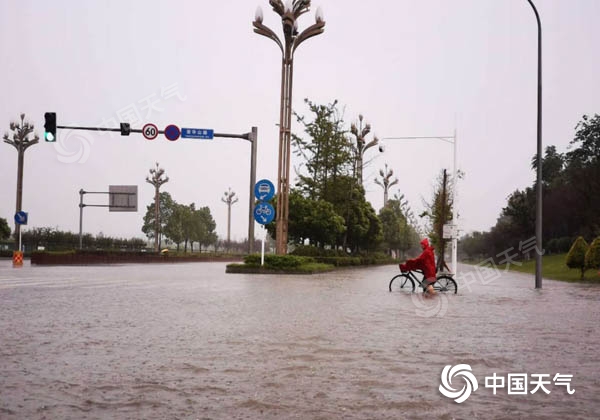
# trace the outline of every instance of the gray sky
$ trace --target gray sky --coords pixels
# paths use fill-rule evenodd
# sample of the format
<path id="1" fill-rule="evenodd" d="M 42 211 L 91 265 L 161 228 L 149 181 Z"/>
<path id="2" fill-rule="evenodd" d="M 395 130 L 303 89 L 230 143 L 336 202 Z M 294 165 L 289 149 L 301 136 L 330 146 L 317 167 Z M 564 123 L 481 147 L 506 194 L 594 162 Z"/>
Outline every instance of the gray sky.
<path id="1" fill-rule="evenodd" d="M 326 22 L 325 33 L 302 44 L 295 53 L 293 109 L 307 115 L 304 98 L 323 104 L 337 99 L 344 107 L 348 127 L 362 112 L 378 137 L 452 135 L 456 127 L 458 138 L 458 167 L 467 174 L 458 184 L 458 206 L 462 231 L 487 230 L 493 226 L 510 192 L 530 185 L 534 177 L 529 163 L 536 150 L 536 68 L 537 28 L 534 15 L 526 0 L 313 0 L 312 11 L 299 19 L 300 30 L 313 23 L 316 6 L 322 6 Z M 259 132 L 257 179 L 266 178 L 276 182 L 281 56 L 275 43 L 251 32 L 256 6 L 262 5 L 265 23 L 281 35 L 281 22 L 265 0 L 173 1 L 27 1 L 3 0 L 0 4 L 0 93 L 0 134 L 9 129 L 9 122 L 23 112 L 36 124 L 36 132 L 43 138 L 43 112 L 56 111 L 59 125 L 118 126 L 118 121 L 130 121 L 135 129 L 150 121 L 162 129 L 170 123 L 183 127 L 212 128 L 217 132 L 242 133 L 257 125 Z M 143 181 L 157 160 L 171 179 L 163 188 L 179 203 L 210 206 L 220 237 L 226 236 L 226 205 L 220 200 L 229 186 L 241 198 L 232 211 L 232 239 L 242 240 L 247 234 L 250 144 L 242 140 L 181 140 L 171 143 L 162 136 L 151 142 L 139 135 L 97 134 L 59 130 L 59 143 L 53 144 L 43 142 L 26 151 L 23 208 L 29 212 L 29 227 L 51 226 L 78 232 L 79 190 L 108 191 L 108 185 L 139 185 L 139 213 L 110 213 L 104 208 L 87 208 L 84 213 L 84 232 L 144 237 L 140 230 L 145 209 L 153 198 L 153 187 Z M 600 49 L 596 46 L 600 36 L 600 0 L 536 0 L 543 27 L 543 143 L 565 151 L 583 114 L 600 113 Z M 384 155 L 371 148 L 372 163 L 365 171 L 367 197 L 377 211 L 383 205 L 382 189 L 373 182 L 376 173 L 387 162 L 400 181 L 390 193 L 404 192 L 416 214 L 422 210 L 422 200 L 431 198 L 435 178 L 442 168 L 452 169 L 452 145 L 438 140 L 389 140 Z M 12 222 L 15 206 L 17 153 L 15 149 L 4 143 L 0 146 L 0 216 Z M 86 203 L 106 204 L 104 196 L 87 196 Z"/>

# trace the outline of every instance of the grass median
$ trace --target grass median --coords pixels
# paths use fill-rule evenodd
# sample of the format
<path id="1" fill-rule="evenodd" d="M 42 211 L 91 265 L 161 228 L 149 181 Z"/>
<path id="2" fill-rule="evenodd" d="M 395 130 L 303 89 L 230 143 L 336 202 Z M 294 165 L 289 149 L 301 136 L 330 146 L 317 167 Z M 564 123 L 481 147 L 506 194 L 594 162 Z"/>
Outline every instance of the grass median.
<path id="1" fill-rule="evenodd" d="M 544 255 L 542 258 L 542 274 L 543 278 L 558 280 L 569 282 L 579 282 L 600 283 L 600 272 L 596 269 L 591 269 L 586 271 L 583 281 L 581 278 L 581 271 L 576 269 L 569 269 L 565 264 L 567 254 L 556 254 L 552 255 Z M 523 261 L 522 265 L 510 264 L 508 269 L 512 271 L 533 274 L 535 274 L 535 259 L 527 261 Z M 498 267 L 505 268 L 505 265 Z"/>

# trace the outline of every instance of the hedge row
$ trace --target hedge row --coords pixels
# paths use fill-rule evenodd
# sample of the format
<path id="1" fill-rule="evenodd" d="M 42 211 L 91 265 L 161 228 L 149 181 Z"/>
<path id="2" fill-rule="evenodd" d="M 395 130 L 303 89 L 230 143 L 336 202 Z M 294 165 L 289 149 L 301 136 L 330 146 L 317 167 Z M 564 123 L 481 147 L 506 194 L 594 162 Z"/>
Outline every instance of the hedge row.
<path id="1" fill-rule="evenodd" d="M 389 264 L 397 263 L 395 260 L 383 254 L 374 254 L 351 256 L 346 255 L 342 256 L 316 256 L 282 255 L 265 255 L 265 266 L 274 269 L 292 269 L 304 265 L 314 263 L 319 263 L 331 265 L 338 267 Z M 245 264 L 251 266 L 260 266 L 261 257 L 257 254 L 245 256 L 244 260 Z"/>

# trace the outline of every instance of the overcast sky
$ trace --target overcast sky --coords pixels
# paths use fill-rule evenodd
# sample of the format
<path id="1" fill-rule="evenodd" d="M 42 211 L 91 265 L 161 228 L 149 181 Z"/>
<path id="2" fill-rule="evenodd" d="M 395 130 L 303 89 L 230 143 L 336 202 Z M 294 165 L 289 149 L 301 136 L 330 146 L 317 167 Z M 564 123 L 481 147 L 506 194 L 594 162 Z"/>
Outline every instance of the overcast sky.
<path id="1" fill-rule="evenodd" d="M 281 56 L 275 43 L 251 31 L 257 5 L 263 7 L 264 23 L 281 35 L 281 22 L 265 0 L 172 1 L 150 0 L 129 1 L 5 0 L 0 1 L 0 135 L 23 111 L 34 124 L 42 141 L 26 151 L 22 210 L 29 212 L 29 227 L 51 226 L 78 232 L 79 190 L 108 191 L 108 185 L 139 185 L 139 212 L 110 214 L 106 208 L 85 208 L 84 232 L 125 237 L 144 237 L 140 230 L 145 208 L 153 199 L 153 186 L 144 182 L 149 170 L 158 161 L 171 180 L 162 187 L 179 203 L 210 206 L 220 237 L 226 237 L 227 210 L 221 199 L 229 186 L 240 197 L 232 212 L 232 239 L 241 240 L 247 236 L 250 144 L 244 140 L 166 140 L 162 135 L 150 142 L 137 133 L 129 136 L 60 130 L 57 144 L 43 142 L 43 112 L 56 111 L 59 125 L 118 126 L 118 121 L 129 121 L 135 129 L 150 121 L 162 129 L 168 124 L 242 134 L 257 126 L 259 135 L 257 179 L 266 178 L 276 183 L 277 167 Z M 510 192 L 530 186 L 535 176 L 529 164 L 536 151 L 536 98 L 537 28 L 534 14 L 526 0 L 317 0 L 299 22 L 300 30 L 314 23 L 314 10 L 321 5 L 326 19 L 325 33 L 302 44 L 295 53 L 293 109 L 307 115 L 304 97 L 322 105 L 337 99 L 345 111 L 348 126 L 362 113 L 378 137 L 419 136 L 451 136 L 457 131 L 458 165 L 466 177 L 457 184 L 461 231 L 486 230 L 493 226 Z M 543 142 L 564 152 L 574 135 L 574 127 L 584 114 L 600 113 L 600 25 L 600 0 L 536 0 L 543 27 Z M 404 192 L 416 214 L 423 209 L 423 199 L 430 199 L 436 177 L 443 168 L 452 169 L 452 145 L 438 140 L 389 140 L 385 154 L 372 149 L 366 155 L 372 161 L 365 171 L 366 196 L 378 212 L 383 202 L 383 191 L 373 180 L 386 162 L 400 181 L 390 193 Z M 10 145 L 0 143 L 0 215 L 12 223 L 15 207 L 17 152 Z M 85 196 L 86 204 L 107 204 L 105 196 Z M 293 131 L 302 134 L 295 120 Z"/>

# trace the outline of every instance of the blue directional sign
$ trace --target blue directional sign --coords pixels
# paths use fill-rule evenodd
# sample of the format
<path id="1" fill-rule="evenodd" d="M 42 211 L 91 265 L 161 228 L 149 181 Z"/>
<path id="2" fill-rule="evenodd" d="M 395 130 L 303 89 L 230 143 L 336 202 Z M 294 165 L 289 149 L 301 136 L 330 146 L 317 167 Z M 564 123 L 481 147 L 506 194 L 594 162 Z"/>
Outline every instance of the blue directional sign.
<path id="1" fill-rule="evenodd" d="M 213 129 L 186 128 L 182 128 L 181 138 L 185 138 L 211 140 L 213 139 L 214 131 Z"/>
<path id="2" fill-rule="evenodd" d="M 27 225 L 28 215 L 28 213 L 23 211 L 18 211 L 20 212 L 15 213 L 14 219 L 16 224 L 23 225 Z"/>
<path id="3" fill-rule="evenodd" d="M 266 179 L 262 179 L 255 184 L 254 193 L 256 198 L 260 201 L 270 201 L 273 197 L 275 192 L 275 188 L 272 182 Z"/>
<path id="4" fill-rule="evenodd" d="M 255 220 L 259 223 L 264 225 L 272 222 L 275 216 L 275 211 L 272 205 L 268 203 L 261 202 L 256 205 L 253 213 Z"/>

